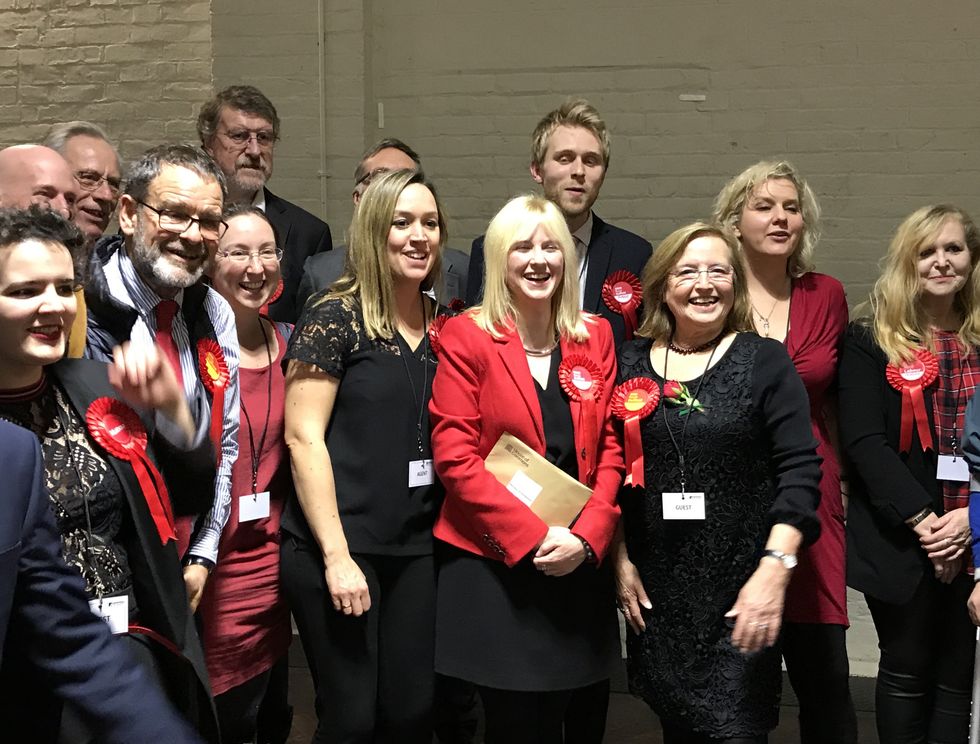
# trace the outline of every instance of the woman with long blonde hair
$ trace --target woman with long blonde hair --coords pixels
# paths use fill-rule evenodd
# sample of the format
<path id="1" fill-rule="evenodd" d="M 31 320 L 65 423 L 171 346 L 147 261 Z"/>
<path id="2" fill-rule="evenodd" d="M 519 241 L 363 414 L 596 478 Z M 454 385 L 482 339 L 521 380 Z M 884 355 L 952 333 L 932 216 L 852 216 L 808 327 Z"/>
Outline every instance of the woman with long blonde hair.
<path id="1" fill-rule="evenodd" d="M 884 744 L 924 741 L 947 743 L 966 741 L 969 727 L 974 632 L 965 607 L 972 583 L 965 571 L 964 551 L 971 545 L 968 517 L 969 475 L 960 447 L 965 409 L 980 378 L 980 307 L 976 304 L 980 285 L 980 232 L 967 214 L 954 206 L 942 205 L 917 209 L 901 223 L 885 256 L 882 273 L 871 294 L 870 319 L 851 324 L 845 337 L 840 368 L 840 429 L 842 449 L 853 475 L 847 525 L 848 585 L 864 593 L 878 634 L 881 653 L 877 679 L 876 710 L 879 741 Z"/>

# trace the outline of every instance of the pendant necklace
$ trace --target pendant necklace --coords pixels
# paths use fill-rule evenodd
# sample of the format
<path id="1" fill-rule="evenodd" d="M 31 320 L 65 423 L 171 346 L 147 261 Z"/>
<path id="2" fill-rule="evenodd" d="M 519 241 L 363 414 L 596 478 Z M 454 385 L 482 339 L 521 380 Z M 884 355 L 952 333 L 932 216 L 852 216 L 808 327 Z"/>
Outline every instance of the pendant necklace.
<path id="1" fill-rule="evenodd" d="M 762 332 L 765 338 L 770 337 L 770 320 L 779 301 L 777 297 L 773 302 L 773 304 L 768 315 L 764 315 L 755 307 L 754 303 L 750 303 L 753 310 L 760 320 L 762 324 Z"/>

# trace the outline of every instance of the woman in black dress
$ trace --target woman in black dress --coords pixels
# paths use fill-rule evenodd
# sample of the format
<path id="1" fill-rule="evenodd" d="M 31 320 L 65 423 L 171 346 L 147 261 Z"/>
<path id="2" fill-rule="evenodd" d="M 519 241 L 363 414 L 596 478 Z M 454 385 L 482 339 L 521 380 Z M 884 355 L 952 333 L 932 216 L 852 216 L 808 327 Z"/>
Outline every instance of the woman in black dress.
<path id="1" fill-rule="evenodd" d="M 704 223 L 693 223 L 674 232 L 661 243 L 646 266 L 642 280 L 647 314 L 635 340 L 620 347 L 619 379 L 623 390 L 644 389 L 649 403 L 644 409 L 618 408 L 621 414 L 643 416 L 627 445 L 627 472 L 634 477 L 620 494 L 624 538 L 614 552 L 621 607 L 633 631 L 627 640 L 630 688 L 660 715 L 666 744 L 762 743 L 778 721 L 780 657 L 777 647 L 785 595 L 799 549 L 820 533 L 815 511 L 819 495 L 820 463 L 810 425 L 806 392 L 782 344 L 753 334 L 743 261 L 732 238 Z M 641 444 L 643 463 L 631 463 Z"/>
<path id="2" fill-rule="evenodd" d="M 445 224 L 433 188 L 420 172 L 403 170 L 379 176 L 365 191 L 351 224 L 346 273 L 330 288 L 310 298 L 287 350 L 285 433 L 298 498 L 286 504 L 281 523 L 284 534 L 281 557 L 283 588 L 293 612 L 314 680 L 319 723 L 313 742 L 429 742 L 431 738 L 435 583 L 431 535 L 440 493 L 431 465 L 427 409 L 436 362 L 427 333 L 439 308 L 427 293 L 440 273 L 440 251 L 446 236 Z"/>

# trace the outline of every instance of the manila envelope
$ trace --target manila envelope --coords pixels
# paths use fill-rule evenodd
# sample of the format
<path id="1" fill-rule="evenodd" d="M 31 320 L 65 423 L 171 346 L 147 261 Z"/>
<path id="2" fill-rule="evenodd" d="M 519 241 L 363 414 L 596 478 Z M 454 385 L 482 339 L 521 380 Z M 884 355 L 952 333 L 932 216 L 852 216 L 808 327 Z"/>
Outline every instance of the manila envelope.
<path id="1" fill-rule="evenodd" d="M 532 449 L 512 435 L 504 432 L 485 459 L 485 467 L 503 486 L 526 505 L 549 526 L 568 527 L 573 523 L 593 492 L 577 480 L 558 468 Z"/>

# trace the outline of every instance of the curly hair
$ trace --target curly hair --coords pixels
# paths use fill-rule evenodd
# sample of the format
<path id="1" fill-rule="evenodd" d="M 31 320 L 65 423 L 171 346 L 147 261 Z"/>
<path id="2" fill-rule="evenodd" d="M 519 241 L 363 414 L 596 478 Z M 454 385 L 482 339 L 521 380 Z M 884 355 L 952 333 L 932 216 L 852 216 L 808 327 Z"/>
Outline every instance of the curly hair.
<path id="1" fill-rule="evenodd" d="M 6 249 L 32 239 L 47 244 L 59 244 L 64 246 L 71 256 L 75 271 L 75 281 L 78 286 L 83 285 L 88 257 L 85 248 L 85 238 L 77 226 L 54 211 L 36 205 L 32 205 L 25 209 L 0 209 L 0 249 Z"/>

